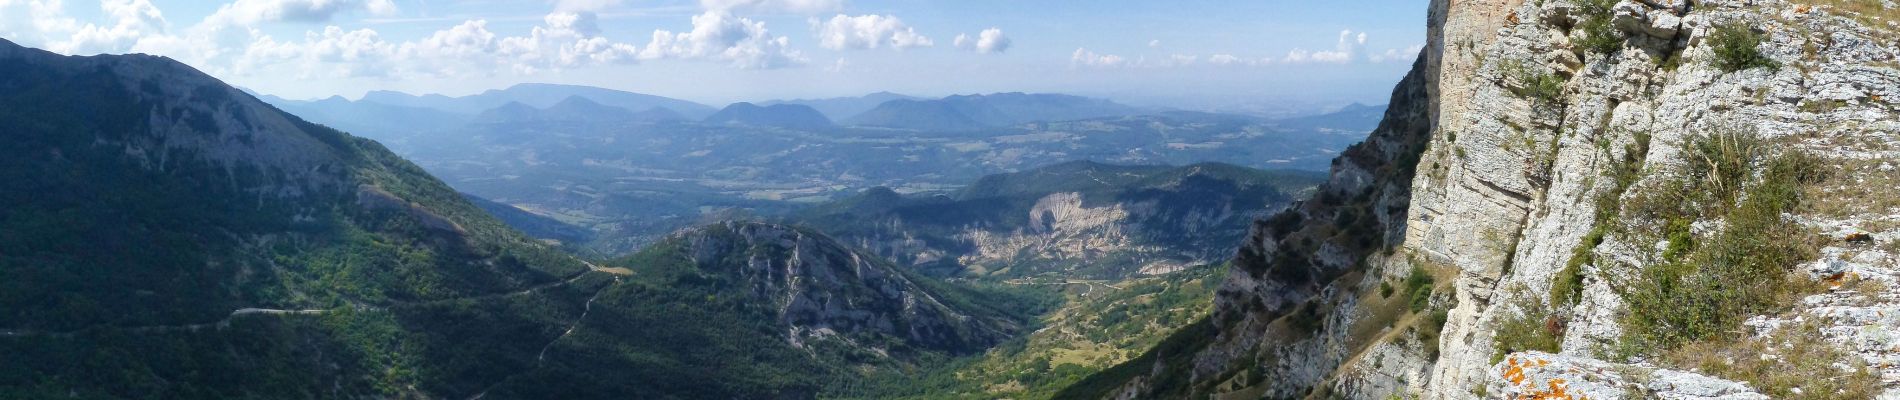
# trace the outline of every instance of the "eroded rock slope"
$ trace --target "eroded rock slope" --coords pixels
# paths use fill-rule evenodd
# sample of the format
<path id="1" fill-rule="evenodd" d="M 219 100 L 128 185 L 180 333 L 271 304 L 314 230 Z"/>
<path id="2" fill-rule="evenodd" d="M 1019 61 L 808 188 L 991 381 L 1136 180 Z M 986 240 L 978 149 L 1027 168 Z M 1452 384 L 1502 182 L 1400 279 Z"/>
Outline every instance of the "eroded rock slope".
<path id="1" fill-rule="evenodd" d="M 1895 5 L 1886 1 L 1443 1 L 1434 1 L 1428 18 L 1429 42 L 1410 76 L 1400 83 L 1381 129 L 1335 161 L 1331 180 L 1315 199 L 1258 223 L 1236 260 L 1205 327 L 1191 326 L 1148 354 L 1070 389 L 1068 396 L 1143 398 L 1207 395 L 1217 398 L 1349 397 L 1512 398 L 1525 395 L 1587 398 L 1858 398 L 1900 395 L 1894 337 L 1896 304 L 1894 136 L 1900 125 Z"/>

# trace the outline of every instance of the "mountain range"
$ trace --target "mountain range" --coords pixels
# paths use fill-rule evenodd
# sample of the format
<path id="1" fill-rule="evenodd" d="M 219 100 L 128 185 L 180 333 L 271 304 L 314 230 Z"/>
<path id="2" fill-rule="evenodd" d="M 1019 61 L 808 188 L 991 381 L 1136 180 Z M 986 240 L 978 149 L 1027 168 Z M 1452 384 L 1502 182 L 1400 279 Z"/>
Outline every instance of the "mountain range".
<path id="1" fill-rule="evenodd" d="M 849 125 L 931 131 L 956 131 L 1009 126 L 1038 121 L 1061 121 L 1139 115 L 1150 111 L 1105 100 L 1055 94 L 997 93 L 985 95 L 960 95 L 931 100 L 899 99 L 884 102 L 874 108 L 844 121 Z"/>
<path id="2" fill-rule="evenodd" d="M 760 223 L 724 223 L 682 232 L 627 258 L 597 264 L 570 256 L 514 231 L 426 172 L 368 140 L 304 121 L 174 60 L 147 56 L 65 57 L 0 41 L 0 121 L 10 126 L 0 162 L 1 195 L 0 282 L 0 397 L 169 398 L 399 397 L 406 398 L 810 398 L 864 374 L 895 375 L 920 363 L 977 352 L 1023 331 L 1044 301 L 1034 295 L 929 282 L 807 229 Z"/>
<path id="3" fill-rule="evenodd" d="M 477 124 L 549 124 L 572 123 L 607 124 L 622 123 L 682 121 L 686 119 L 673 110 L 658 107 L 638 112 L 623 108 L 604 105 L 580 96 L 573 96 L 545 108 L 538 108 L 519 102 L 511 102 L 492 109 L 485 110 L 467 122 Z"/>
<path id="4" fill-rule="evenodd" d="M 1054 165 L 1020 172 L 987 176 L 954 193 L 905 196 L 883 187 L 798 212 L 797 220 L 912 268 L 940 275 L 999 278 L 1040 277 L 1116 280 L 1139 276 L 1164 274 L 1229 257 L 1253 220 L 1305 196 L 1322 179 L 1319 173 L 1299 171 L 1265 171 L 1225 164 L 1207 163 L 1184 166 L 1118 166 L 1082 161 Z"/>
<path id="5" fill-rule="evenodd" d="M 831 127 L 833 123 L 826 116 L 809 106 L 793 104 L 778 104 L 762 106 L 742 102 L 733 104 L 706 118 L 704 122 L 711 124 L 733 124 L 763 127 L 777 127 L 801 130 L 818 130 Z"/>
<path id="6" fill-rule="evenodd" d="M 808 106 L 823 114 L 832 121 L 840 121 L 861 114 L 889 101 L 898 100 L 916 100 L 920 98 L 888 92 L 877 92 L 862 96 L 852 97 L 841 97 L 817 99 L 775 100 L 759 102 L 760 106 L 769 106 L 781 104 L 791 104 Z"/>
<path id="7" fill-rule="evenodd" d="M 400 106 L 435 109 L 455 113 L 472 115 L 513 102 L 519 103 L 538 108 L 547 108 L 573 97 L 579 96 L 600 104 L 633 111 L 645 111 L 656 108 L 667 109 L 691 119 L 702 118 L 715 112 L 713 108 L 697 103 L 658 96 L 585 86 L 529 83 L 515 85 L 505 89 L 489 90 L 479 94 L 459 97 L 451 97 L 433 94 L 421 96 L 389 91 L 371 91 L 358 101 Z"/>

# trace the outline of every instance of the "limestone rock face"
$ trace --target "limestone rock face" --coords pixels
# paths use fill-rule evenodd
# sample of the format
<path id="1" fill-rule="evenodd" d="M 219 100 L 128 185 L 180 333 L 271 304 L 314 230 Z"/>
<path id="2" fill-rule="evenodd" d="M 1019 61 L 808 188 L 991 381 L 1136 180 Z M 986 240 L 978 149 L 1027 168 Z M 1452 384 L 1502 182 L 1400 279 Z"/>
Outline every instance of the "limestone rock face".
<path id="1" fill-rule="evenodd" d="M 677 244 L 698 268 L 734 276 L 751 298 L 771 304 L 788 340 L 799 346 L 817 339 L 840 339 L 850 343 L 851 338 L 868 335 L 898 337 L 913 345 L 956 352 L 985 348 L 1020 330 L 1013 322 L 964 314 L 877 257 L 861 254 L 822 234 L 783 225 L 733 221 L 685 230 L 662 242 L 662 246 Z"/>
<path id="2" fill-rule="evenodd" d="M 1602 16 L 1619 41 L 1615 52 L 1586 49 L 1588 18 L 1582 1 L 1439 1 L 1430 7 L 1428 44 L 1413 72 L 1397 88 L 1385 121 L 1367 142 L 1341 155 L 1319 197 L 1257 223 L 1216 301 L 1212 336 L 1185 337 L 1140 359 L 1145 373 L 1119 375 L 1114 395 L 1152 398 L 1205 393 L 1219 397 L 1514 398 L 1561 393 L 1592 398 L 1767 399 L 1751 384 L 1672 370 L 1611 354 L 1623 333 L 1624 300 L 1609 284 L 1652 264 L 1663 245 L 1600 227 L 1598 204 L 1619 205 L 1637 189 L 1671 177 L 1691 161 L 1685 143 L 1716 130 L 1744 130 L 1831 161 L 1850 181 L 1808 191 L 1812 203 L 1787 217 L 1828 235 L 1821 259 L 1790 267 L 1829 287 L 1782 314 L 1758 316 L 1746 325 L 1763 337 L 1792 324 L 1812 324 L 1851 355 L 1839 364 L 1865 364 L 1881 375 L 1889 398 L 1900 395 L 1900 348 L 1891 333 L 1900 328 L 1900 260 L 1892 249 L 1900 229 L 1900 206 L 1889 192 L 1899 182 L 1900 136 L 1900 35 L 1879 18 L 1826 6 L 1774 0 L 1618 1 Z M 1496 343 L 1502 322 L 1519 314 L 1526 303 L 1547 306 L 1562 353 L 1501 354 Z M 1758 50 L 1780 67 L 1720 70 L 1710 37 L 1717 27 L 1744 24 L 1762 35 Z M 1579 276 L 1581 288 L 1573 303 L 1548 304 L 1560 278 Z M 1427 290 L 1398 287 L 1414 270 L 1433 275 Z M 1718 216 L 1700 216 L 1691 229 L 1700 236 L 1720 228 Z M 1618 184 L 1612 174 L 1623 169 L 1640 171 L 1632 183 Z"/>

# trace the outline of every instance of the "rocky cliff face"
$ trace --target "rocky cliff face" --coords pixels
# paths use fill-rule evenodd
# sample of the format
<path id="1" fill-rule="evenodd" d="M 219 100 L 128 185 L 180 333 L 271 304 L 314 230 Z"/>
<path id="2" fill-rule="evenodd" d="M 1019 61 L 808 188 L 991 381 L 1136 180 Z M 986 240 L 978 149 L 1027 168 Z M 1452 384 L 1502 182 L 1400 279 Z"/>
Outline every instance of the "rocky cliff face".
<path id="1" fill-rule="evenodd" d="M 908 266 L 938 274 L 1008 277 L 1056 276 L 1061 278 L 1116 279 L 1173 272 L 1191 266 L 1218 262 L 1231 254 L 1234 244 L 1246 235 L 1248 223 L 1308 193 L 1321 175 L 1294 171 L 1263 171 L 1212 162 L 1180 167 L 1152 166 L 1117 166 L 1076 161 L 1017 173 L 988 176 L 956 196 L 903 196 L 881 188 L 807 212 L 801 219 L 846 241 Z"/>
<path id="2" fill-rule="evenodd" d="M 1595 398 L 1727 398 L 1896 396 L 1895 306 L 1894 201 L 1891 189 L 1900 79 L 1891 2 L 1675 1 L 1440 1 L 1431 6 L 1429 45 L 1396 93 L 1381 129 L 1339 159 L 1320 197 L 1256 225 L 1218 297 L 1211 333 L 1187 334 L 1071 393 L 1129 398 L 1194 393 L 1224 397 L 1474 398 L 1560 395 Z M 1767 263 L 1766 283 L 1716 282 L 1721 300 L 1683 314 L 1723 320 L 1722 333 L 1689 341 L 1660 340 L 1703 325 L 1646 313 L 1704 299 L 1690 288 L 1643 284 L 1725 276 L 1717 267 L 1743 265 L 1780 248 L 1789 255 Z M 1715 362 L 1696 364 L 1657 343 L 1704 346 Z M 1787 298 L 1745 308 L 1747 287 L 1759 287 Z M 1754 217 L 1735 212 L 1785 195 L 1788 202 Z M 1779 180 L 1798 157 L 1818 176 Z M 1788 243 L 1731 247 L 1757 231 Z M 1707 201 L 1715 212 L 1657 212 Z M 1749 372 L 1749 357 L 1783 361 Z M 1795 346 L 1789 335 L 1837 345 Z M 1731 166 L 1714 155 L 1742 153 Z"/>
<path id="3" fill-rule="evenodd" d="M 644 273 L 679 282 L 718 281 L 730 291 L 720 296 L 743 296 L 744 302 L 771 310 L 787 341 L 800 348 L 810 347 L 807 342 L 833 340 L 883 353 L 887 337 L 902 340 L 904 346 L 965 353 L 985 348 L 1017 333 L 1020 323 L 996 316 L 958 309 L 939 297 L 952 295 L 929 289 L 876 256 L 860 254 L 833 239 L 812 231 L 775 224 L 744 222 L 724 222 L 679 232 L 632 259 L 641 260 L 649 253 L 685 257 L 696 271 L 652 267 L 668 263 L 633 262 L 635 274 Z"/>

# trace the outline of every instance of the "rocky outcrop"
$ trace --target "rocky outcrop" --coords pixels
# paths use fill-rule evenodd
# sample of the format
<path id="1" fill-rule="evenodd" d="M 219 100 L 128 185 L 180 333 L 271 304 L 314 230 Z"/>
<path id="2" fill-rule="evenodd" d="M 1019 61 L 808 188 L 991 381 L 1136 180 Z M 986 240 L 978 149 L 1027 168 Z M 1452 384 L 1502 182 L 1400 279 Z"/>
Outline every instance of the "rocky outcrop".
<path id="1" fill-rule="evenodd" d="M 1612 363 L 1594 359 L 1537 352 L 1527 352 L 1513 355 L 1493 366 L 1487 376 L 1488 387 L 1478 392 L 1493 398 L 1632 399 L 1681 399 L 1766 400 L 1770 397 L 1755 392 L 1745 384 L 1687 372 Z"/>
<path id="2" fill-rule="evenodd" d="M 1896 231 L 1892 194 L 1855 188 L 1894 185 L 1894 132 L 1900 128 L 1900 66 L 1892 27 L 1879 18 L 1832 6 L 1778 1 L 1438 1 L 1431 6 L 1429 42 L 1413 72 L 1397 89 L 1386 120 L 1367 142 L 1341 155 L 1319 197 L 1255 225 L 1216 301 L 1214 335 L 1176 338 L 1191 345 L 1192 358 L 1154 352 L 1135 373 L 1105 374 L 1084 395 L 1094 397 L 1167 397 L 1206 393 L 1217 397 L 1508 398 L 1564 394 L 1603 398 L 1764 398 L 1762 383 L 1731 381 L 1660 367 L 1628 353 L 1657 354 L 1669 349 L 1621 349 L 1627 306 L 1615 286 L 1657 263 L 1668 247 L 1615 209 L 1680 175 L 1693 162 L 1687 145 L 1716 131 L 1754 132 L 1781 152 L 1802 151 L 1829 161 L 1833 174 L 1852 176 L 1807 190 L 1808 203 L 1787 217 L 1812 230 L 1831 233 L 1819 260 L 1786 269 L 1803 272 L 1826 288 L 1795 303 L 1792 309 L 1748 321 L 1753 335 L 1766 336 L 1792 325 L 1812 325 L 1847 354 L 1831 368 L 1871 365 L 1894 397 L 1900 371 L 1893 342 L 1896 262 L 1890 251 Z M 1751 46 L 1780 67 L 1721 68 L 1713 36 L 1720 27 L 1746 26 L 1762 39 Z M 1552 338 L 1558 354 L 1501 352 L 1502 328 L 1525 315 Z M 1708 238 L 1724 226 L 1717 215 L 1695 215 L 1687 234 Z"/>
<path id="3" fill-rule="evenodd" d="M 983 349 L 1015 334 L 1020 327 L 1012 321 L 957 309 L 939 298 L 942 294 L 927 289 L 875 255 L 860 254 L 833 239 L 813 231 L 774 224 L 733 221 L 687 229 L 656 245 L 662 249 L 674 246 L 702 271 L 709 271 L 741 286 L 740 293 L 775 310 L 777 322 L 785 331 L 785 338 L 796 346 L 805 347 L 808 342 L 835 339 L 883 352 L 882 343 L 858 343 L 871 337 L 895 337 L 911 346 L 955 352 L 968 352 Z"/>
<path id="4" fill-rule="evenodd" d="M 1152 166 L 1122 166 L 1077 162 L 987 177 L 954 197 L 946 195 L 904 196 L 880 187 L 854 197 L 818 207 L 801 218 L 805 222 L 902 265 L 936 274 L 1008 277 L 1056 276 L 1061 278 L 1116 279 L 1169 273 L 1192 266 L 1218 262 L 1231 254 L 1234 244 L 1246 234 L 1248 224 L 1300 196 L 1318 181 L 1318 174 L 1293 171 L 1263 171 L 1212 162 L 1180 167 Z"/>

